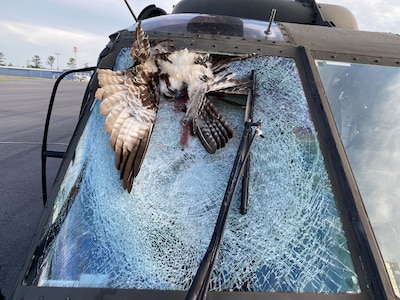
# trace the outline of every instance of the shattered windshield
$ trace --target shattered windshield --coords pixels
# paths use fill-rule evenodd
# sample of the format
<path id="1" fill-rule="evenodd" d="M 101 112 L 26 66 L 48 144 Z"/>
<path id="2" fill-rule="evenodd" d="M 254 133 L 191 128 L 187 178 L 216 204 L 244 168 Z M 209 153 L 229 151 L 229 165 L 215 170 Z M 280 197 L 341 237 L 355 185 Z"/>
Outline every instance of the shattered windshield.
<path id="1" fill-rule="evenodd" d="M 324 61 L 318 61 L 317 65 L 331 109 L 347 155 L 378 243 L 396 294 L 400 297 L 400 203 L 398 198 L 400 194 L 400 94 L 400 68 Z"/>
<path id="2" fill-rule="evenodd" d="M 176 101 L 160 101 L 151 139 L 140 170 L 129 193 L 123 189 L 118 171 L 114 164 L 114 153 L 110 147 L 109 135 L 104 130 L 105 117 L 99 114 L 100 101 L 96 99 L 90 116 L 58 193 L 43 241 L 43 250 L 34 268 L 33 276 L 27 275 L 26 284 L 42 286 L 88 287 L 139 289 L 188 290 L 210 240 L 244 126 L 244 96 L 233 96 L 227 103 L 213 99 L 214 104 L 232 125 L 234 137 L 213 155 L 206 152 L 198 140 L 183 130 L 180 121 L 184 114 Z M 329 293 L 359 293 L 360 288 L 328 176 L 295 62 L 290 58 L 259 56 L 232 62 L 226 72 L 233 71 L 238 78 L 249 76 L 252 70 L 256 70 L 256 80 L 254 120 L 263 122 L 262 130 L 265 138 L 256 140 L 251 150 L 249 178 L 248 214 L 240 214 L 239 192 L 233 203 L 216 265 L 210 283 L 210 291 L 267 291 Z M 131 67 L 130 48 L 123 48 L 117 59 L 114 70 Z"/>

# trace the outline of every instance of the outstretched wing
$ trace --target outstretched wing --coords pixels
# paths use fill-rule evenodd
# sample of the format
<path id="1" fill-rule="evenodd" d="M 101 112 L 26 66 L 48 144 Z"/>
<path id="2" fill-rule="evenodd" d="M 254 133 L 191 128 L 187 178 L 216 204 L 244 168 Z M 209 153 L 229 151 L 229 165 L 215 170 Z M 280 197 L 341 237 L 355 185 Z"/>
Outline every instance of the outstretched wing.
<path id="1" fill-rule="evenodd" d="M 150 137 L 156 115 L 157 99 L 153 90 L 154 85 L 151 84 L 145 85 L 140 80 L 144 76 L 136 73 L 131 69 L 116 72 L 104 69 L 97 69 L 100 88 L 96 92 L 96 98 L 103 100 L 100 106 L 100 114 L 106 115 L 105 127 L 105 131 L 110 134 L 110 143 L 112 148 L 115 152 L 115 164 L 120 173 L 120 177 L 123 181 L 123 187 L 130 192 L 132 188 L 133 180 L 138 174 Z"/>
<path id="2" fill-rule="evenodd" d="M 246 78 L 238 80 L 234 78 L 235 73 L 227 73 L 222 75 L 218 75 L 206 82 L 201 81 L 193 82 L 188 86 L 188 95 L 190 100 L 184 117 L 182 121 L 184 125 L 191 124 L 193 134 L 197 135 L 207 152 L 212 153 L 224 146 L 233 135 L 233 130 L 230 124 L 223 115 L 221 115 L 210 100 L 208 95 L 213 95 L 222 96 L 228 94 L 247 94 L 250 80 Z"/>
<path id="3" fill-rule="evenodd" d="M 150 138 L 157 111 L 159 93 L 157 84 L 158 68 L 155 61 L 158 56 L 166 56 L 174 50 L 174 43 L 170 40 L 150 43 L 139 22 L 136 29 L 136 38 L 132 46 L 131 55 L 134 61 L 134 65 L 128 69 L 115 72 L 107 69 L 98 69 L 98 80 L 100 88 L 96 92 L 96 98 L 103 100 L 100 106 L 100 114 L 106 116 L 105 127 L 106 132 L 110 134 L 111 147 L 115 152 L 115 164 L 120 173 L 120 177 L 123 181 L 123 187 L 131 192 L 133 181 L 140 169 Z"/>
<path id="4" fill-rule="evenodd" d="M 139 21 L 136 31 L 136 38 L 131 51 L 131 55 L 135 62 L 134 66 L 128 69 L 115 72 L 111 70 L 103 69 L 97 69 L 98 79 L 100 88 L 96 91 L 96 98 L 103 100 L 100 106 L 100 114 L 106 116 L 105 127 L 105 131 L 110 134 L 110 141 L 112 149 L 115 151 L 115 164 L 120 173 L 120 177 L 123 181 L 123 187 L 130 192 L 132 188 L 133 181 L 140 169 L 149 141 L 156 115 L 158 98 L 157 93 L 157 88 L 154 82 L 154 64 L 150 47 L 150 43 L 143 30 Z"/>
<path id="5" fill-rule="evenodd" d="M 230 124 L 225 118 L 224 116 L 220 114 L 213 104 L 208 98 L 206 94 L 203 94 L 204 99 L 202 101 L 202 108 L 197 115 L 193 119 L 191 124 L 193 133 L 198 137 L 203 146 L 207 152 L 212 154 L 216 152 L 216 150 L 221 148 L 225 146 L 228 141 L 233 135 L 233 129 Z"/>

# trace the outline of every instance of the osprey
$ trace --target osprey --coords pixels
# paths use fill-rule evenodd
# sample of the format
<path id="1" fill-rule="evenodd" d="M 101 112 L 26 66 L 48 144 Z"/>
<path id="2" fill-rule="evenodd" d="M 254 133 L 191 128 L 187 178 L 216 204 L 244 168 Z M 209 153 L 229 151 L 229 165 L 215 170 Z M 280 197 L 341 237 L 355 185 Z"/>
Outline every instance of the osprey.
<path id="1" fill-rule="evenodd" d="M 235 80 L 232 73 L 221 75 L 213 74 L 226 69 L 227 65 L 223 62 L 213 65 L 210 61 L 209 55 L 196 53 L 186 49 L 175 51 L 173 40 L 167 40 L 155 43 L 150 43 L 139 22 L 136 29 L 136 38 L 132 46 L 131 55 L 135 64 L 130 68 L 119 71 L 104 69 L 97 69 L 99 87 L 96 92 L 95 97 L 102 100 L 100 107 L 100 114 L 107 116 L 105 122 L 105 130 L 110 136 L 111 147 L 116 152 L 115 163 L 120 173 L 124 188 L 131 192 L 133 181 L 139 171 L 150 137 L 155 120 L 160 97 L 173 98 L 184 92 L 188 95 L 185 115 L 181 124 L 190 126 L 193 135 L 197 135 L 207 152 L 213 153 L 218 149 L 224 147 L 226 143 L 233 135 L 233 130 L 229 123 L 216 109 L 208 97 L 210 93 L 242 93 L 247 89 L 248 80 Z"/>

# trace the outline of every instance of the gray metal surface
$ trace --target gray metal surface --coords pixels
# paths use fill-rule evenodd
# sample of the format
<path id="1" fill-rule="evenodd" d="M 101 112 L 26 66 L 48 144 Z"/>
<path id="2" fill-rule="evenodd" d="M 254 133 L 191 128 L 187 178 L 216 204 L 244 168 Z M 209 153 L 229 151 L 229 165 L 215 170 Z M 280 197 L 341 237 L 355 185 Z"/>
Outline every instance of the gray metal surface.
<path id="1" fill-rule="evenodd" d="M 55 80 L 0 76 L 0 117 L 1 121 L 0 132 L 0 249 L 0 283 L 1 293 L 9 300 L 21 271 L 43 209 L 41 185 L 41 146 L 45 119 L 51 91 Z M 78 119 L 80 105 L 86 84 L 81 82 L 63 81 L 58 94 L 50 127 L 49 142 L 49 149 L 62 151 L 68 142 Z M 61 160 L 57 159 L 48 159 L 48 185 L 51 186 Z"/>
<path id="2" fill-rule="evenodd" d="M 350 55 L 353 62 L 361 63 L 384 64 L 398 66 L 400 65 L 399 51 L 400 45 L 400 35 L 388 33 L 383 33 L 351 30 L 345 29 L 334 29 L 326 27 L 294 24 L 286 23 L 279 23 L 280 28 L 285 32 L 290 44 L 296 46 L 303 46 L 308 48 L 312 51 L 325 52 L 330 53 L 330 59 L 334 60 L 336 55 L 343 54 Z"/>
<path id="3" fill-rule="evenodd" d="M 231 16 L 259 20 L 268 21 L 271 13 L 272 8 L 276 10 L 275 21 L 315 25 L 332 26 L 340 28 L 344 28 L 357 29 L 358 25 L 352 13 L 347 9 L 341 6 L 325 4 L 317 4 L 312 1 L 306 1 L 300 0 L 296 1 L 286 0 L 268 0 L 270 1 L 261 0 L 243 1 L 221 0 L 216 2 L 212 0 L 195 1 L 189 0 L 182 0 L 174 6 L 172 14 L 183 13 L 201 13 L 215 15 Z"/>

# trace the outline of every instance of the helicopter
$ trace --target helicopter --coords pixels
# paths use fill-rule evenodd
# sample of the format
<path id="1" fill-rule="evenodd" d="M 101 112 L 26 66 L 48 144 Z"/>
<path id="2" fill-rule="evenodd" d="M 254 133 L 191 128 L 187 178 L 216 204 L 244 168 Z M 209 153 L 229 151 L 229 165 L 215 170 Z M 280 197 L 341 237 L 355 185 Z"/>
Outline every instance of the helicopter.
<path id="1" fill-rule="evenodd" d="M 99 55 L 97 66 L 65 72 L 55 83 L 46 118 L 42 149 L 42 172 L 44 212 L 12 299 L 306 299 L 400 299 L 400 207 L 396 197 L 398 190 L 400 109 L 398 104 L 400 92 L 400 35 L 360 31 L 351 12 L 340 6 L 317 3 L 313 0 L 230 0 L 210 1 L 181 0 L 170 14 L 151 4 L 136 17 L 130 8 L 136 24 L 110 35 L 110 41 Z M 221 73 L 248 79 L 247 93 L 210 93 L 207 99 L 232 127 L 232 136 L 214 152 L 206 151 L 200 132 L 182 125 L 189 99 L 160 97 L 152 130 L 143 150 L 131 189 L 127 190 L 115 162 L 116 150 L 110 146 L 110 133 L 103 129 L 107 118 L 100 113 L 102 100 L 98 95 L 101 69 L 116 75 L 131 72 L 135 80 L 139 57 L 131 54 L 142 29 L 150 45 L 172 40 L 178 61 L 184 50 L 196 54 L 198 64 L 223 66 Z M 48 150 L 47 137 L 58 84 L 72 72 L 94 72 L 83 96 L 78 123 L 66 152 Z M 50 157 L 63 159 L 49 194 L 46 182 L 46 161 Z M 173 64 L 172 57 L 161 53 L 160 57 Z M 213 111 L 210 123 L 222 119 Z"/>

